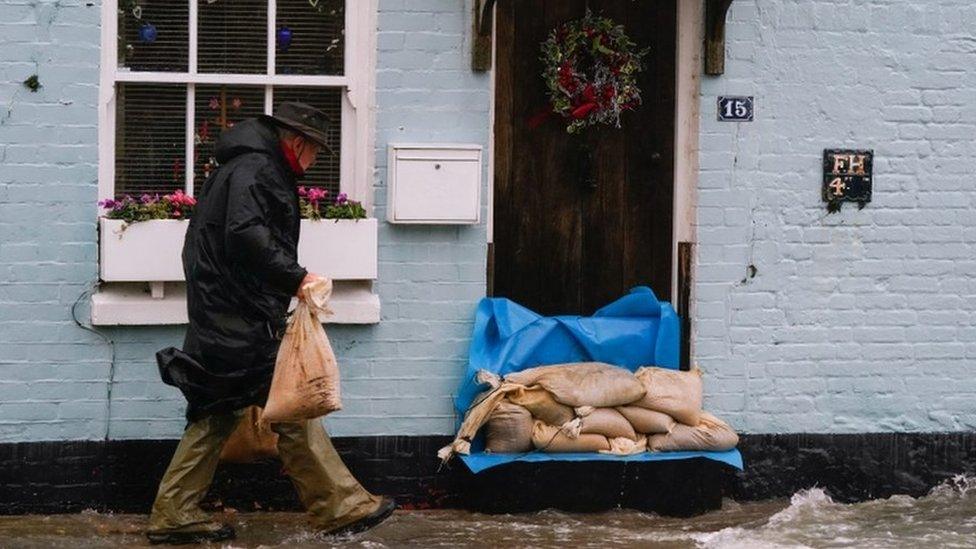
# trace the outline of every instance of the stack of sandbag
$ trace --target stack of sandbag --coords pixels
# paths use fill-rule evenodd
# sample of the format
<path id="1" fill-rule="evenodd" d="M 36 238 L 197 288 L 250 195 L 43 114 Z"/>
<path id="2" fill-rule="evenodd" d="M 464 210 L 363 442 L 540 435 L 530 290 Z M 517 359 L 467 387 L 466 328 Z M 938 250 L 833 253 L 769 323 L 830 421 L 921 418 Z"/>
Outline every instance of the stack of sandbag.
<path id="1" fill-rule="evenodd" d="M 614 407 L 641 398 L 645 392 L 640 382 L 627 370 L 609 364 L 592 362 L 552 365 L 533 368 L 505 376 L 503 383 L 519 386 L 508 393 L 488 418 L 486 433 L 486 451 L 496 453 L 526 452 L 535 449 L 551 452 L 610 452 L 617 448 L 617 452 L 633 453 L 638 437 L 629 423 Z M 611 439 L 626 438 L 627 442 L 621 441 L 612 446 Z M 527 440 L 523 434 L 527 432 L 532 434 Z"/>
<path id="2" fill-rule="evenodd" d="M 702 411 L 702 383 L 700 370 L 686 372 L 646 366 L 633 373 L 626 369 L 603 363 L 590 362 L 542 366 L 510 374 L 503 379 L 485 372 L 479 372 L 478 381 L 491 385 L 491 390 L 479 398 L 469 410 L 454 442 L 438 454 L 445 460 L 455 453 L 469 453 L 471 440 L 481 427 L 485 425 L 486 452 L 494 453 L 521 453 L 534 450 L 557 453 L 598 452 L 626 455 L 649 451 L 698 450 L 727 450 L 736 446 L 738 438 L 727 424 Z"/>
<path id="3" fill-rule="evenodd" d="M 639 409 L 666 415 L 672 419 L 670 428 L 651 435 L 647 441 L 647 449 L 652 452 L 663 451 L 698 450 L 720 451 L 729 450 L 738 445 L 738 436 L 728 424 L 702 410 L 702 385 L 701 372 L 696 368 L 687 372 L 654 367 L 645 367 L 638 370 L 635 375 L 642 383 L 646 391 L 644 397 L 630 406 L 631 413 Z"/>
<path id="4" fill-rule="evenodd" d="M 648 450 L 654 452 L 665 451 L 702 450 L 723 451 L 735 448 L 738 443 L 738 436 L 730 426 L 716 417 L 706 412 L 702 412 L 698 426 L 691 426 L 678 423 L 669 433 L 650 436 L 647 442 Z"/>
<path id="5" fill-rule="evenodd" d="M 486 450 L 495 453 L 521 453 L 532 447 L 534 422 L 532 414 L 525 407 L 505 401 L 501 401 L 489 417 L 486 427 Z"/>

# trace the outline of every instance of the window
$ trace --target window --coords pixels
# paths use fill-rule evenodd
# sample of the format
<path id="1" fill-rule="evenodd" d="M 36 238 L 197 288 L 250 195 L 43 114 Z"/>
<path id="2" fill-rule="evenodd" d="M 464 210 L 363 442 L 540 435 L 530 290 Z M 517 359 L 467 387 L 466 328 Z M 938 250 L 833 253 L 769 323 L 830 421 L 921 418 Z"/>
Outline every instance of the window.
<path id="1" fill-rule="evenodd" d="M 374 2 L 332 0 L 108 0 L 103 8 L 99 189 L 100 198 L 168 193 L 180 189 L 192 195 L 215 166 L 214 147 L 222 131 L 247 118 L 271 113 L 280 102 L 299 100 L 313 105 L 330 115 L 329 136 L 337 155 L 324 154 L 306 176 L 306 184 L 343 192 L 369 202 L 367 177 L 370 152 L 366 138 L 366 82 L 371 70 L 370 41 L 365 38 Z"/>

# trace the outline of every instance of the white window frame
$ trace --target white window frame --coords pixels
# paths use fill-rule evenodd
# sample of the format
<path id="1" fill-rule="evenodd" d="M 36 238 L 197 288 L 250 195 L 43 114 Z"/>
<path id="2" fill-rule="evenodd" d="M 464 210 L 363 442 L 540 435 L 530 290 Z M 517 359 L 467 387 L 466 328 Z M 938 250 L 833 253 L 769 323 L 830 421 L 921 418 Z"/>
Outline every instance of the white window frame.
<path id="1" fill-rule="evenodd" d="M 187 84 L 186 175 L 185 191 L 190 193 L 199 186 L 194 180 L 193 143 L 195 85 L 200 84 L 225 84 L 265 86 L 265 114 L 271 114 L 271 86 L 306 86 L 342 89 L 340 165 L 340 190 L 364 205 L 370 211 L 372 200 L 370 179 L 373 169 L 373 106 L 375 81 L 376 41 L 376 0 L 346 0 L 345 11 L 344 74 L 340 76 L 294 75 L 273 75 L 275 66 L 276 0 L 268 0 L 269 14 L 267 27 L 268 59 L 266 74 L 242 74 L 198 73 L 197 68 L 197 19 L 199 0 L 189 0 L 189 42 L 188 71 L 184 73 L 148 71 L 130 71 L 119 68 L 117 50 L 118 0 L 104 0 L 102 5 L 101 60 L 98 110 L 99 130 L 98 196 L 100 200 L 115 197 L 116 84 L 130 82 Z"/>

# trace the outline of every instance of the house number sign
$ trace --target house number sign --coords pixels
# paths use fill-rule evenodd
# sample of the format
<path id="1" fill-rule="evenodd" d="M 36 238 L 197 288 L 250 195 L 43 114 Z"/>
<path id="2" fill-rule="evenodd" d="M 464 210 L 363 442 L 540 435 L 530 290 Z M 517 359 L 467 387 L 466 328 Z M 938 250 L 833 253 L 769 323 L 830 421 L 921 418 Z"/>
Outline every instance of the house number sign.
<path id="1" fill-rule="evenodd" d="M 754 98 L 751 96 L 718 96 L 718 121 L 741 122 L 749 122 L 753 121 L 754 115 Z"/>
<path id="2" fill-rule="evenodd" d="M 825 149 L 824 153 L 823 166 L 823 186 L 822 190 L 823 200 L 828 206 L 828 211 L 833 212 L 839 211 L 843 202 L 856 202 L 860 210 L 871 200 L 872 194 L 873 166 L 873 150 Z"/>

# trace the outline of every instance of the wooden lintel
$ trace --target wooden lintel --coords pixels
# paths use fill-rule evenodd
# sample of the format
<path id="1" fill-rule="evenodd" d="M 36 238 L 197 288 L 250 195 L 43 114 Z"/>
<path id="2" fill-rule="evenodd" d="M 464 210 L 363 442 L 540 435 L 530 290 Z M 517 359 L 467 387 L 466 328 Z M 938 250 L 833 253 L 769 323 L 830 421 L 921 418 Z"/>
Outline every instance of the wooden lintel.
<path id="1" fill-rule="evenodd" d="M 704 57 L 705 73 L 709 75 L 722 75 L 725 70 L 725 39 L 726 15 L 733 0 L 706 0 L 705 56 Z"/>
<path id="2" fill-rule="evenodd" d="M 474 0 L 473 7 L 472 69 L 476 71 L 487 71 L 491 69 L 492 61 L 492 28 L 493 24 L 492 17 L 495 0 Z"/>

